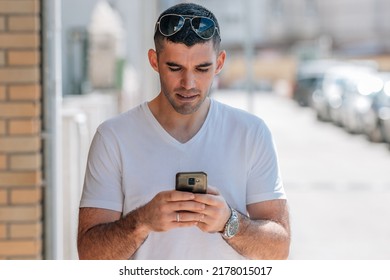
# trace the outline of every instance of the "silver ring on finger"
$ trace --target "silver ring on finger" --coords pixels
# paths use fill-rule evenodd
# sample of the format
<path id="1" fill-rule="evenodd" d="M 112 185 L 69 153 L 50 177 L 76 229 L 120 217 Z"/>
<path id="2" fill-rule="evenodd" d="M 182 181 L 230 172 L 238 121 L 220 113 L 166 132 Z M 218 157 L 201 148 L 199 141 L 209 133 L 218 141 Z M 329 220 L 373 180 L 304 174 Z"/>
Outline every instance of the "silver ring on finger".
<path id="1" fill-rule="evenodd" d="M 180 213 L 178 212 L 176 212 L 176 222 L 178 222 L 179 224 L 180 220 Z"/>

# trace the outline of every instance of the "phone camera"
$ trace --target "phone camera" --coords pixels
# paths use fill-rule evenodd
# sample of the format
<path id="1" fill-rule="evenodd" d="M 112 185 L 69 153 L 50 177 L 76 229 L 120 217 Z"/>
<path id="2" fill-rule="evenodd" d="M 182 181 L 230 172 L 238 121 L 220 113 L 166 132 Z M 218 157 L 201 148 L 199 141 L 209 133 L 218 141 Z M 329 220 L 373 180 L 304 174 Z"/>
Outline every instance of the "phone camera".
<path id="1" fill-rule="evenodd" d="M 188 180 L 188 184 L 191 185 L 195 185 L 195 178 L 189 178 Z"/>

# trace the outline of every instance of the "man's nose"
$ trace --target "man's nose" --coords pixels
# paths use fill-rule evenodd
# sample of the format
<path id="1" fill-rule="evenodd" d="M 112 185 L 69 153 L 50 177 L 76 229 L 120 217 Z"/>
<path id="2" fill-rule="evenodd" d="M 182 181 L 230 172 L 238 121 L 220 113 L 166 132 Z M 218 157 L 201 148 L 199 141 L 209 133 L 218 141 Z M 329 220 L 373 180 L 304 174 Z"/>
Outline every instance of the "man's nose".
<path id="1" fill-rule="evenodd" d="M 188 71 L 184 72 L 181 78 L 181 86 L 186 89 L 190 89 L 195 87 L 195 78 L 194 74 Z"/>

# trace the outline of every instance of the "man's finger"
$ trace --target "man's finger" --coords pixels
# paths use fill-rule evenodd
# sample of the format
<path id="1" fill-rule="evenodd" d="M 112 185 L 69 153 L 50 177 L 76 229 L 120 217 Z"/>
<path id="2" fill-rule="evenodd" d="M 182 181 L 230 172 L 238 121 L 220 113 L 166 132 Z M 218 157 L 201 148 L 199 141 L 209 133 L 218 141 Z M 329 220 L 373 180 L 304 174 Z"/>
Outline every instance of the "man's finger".
<path id="1" fill-rule="evenodd" d="M 215 187 L 208 185 L 207 192 L 207 194 L 218 195 L 220 194 L 219 190 Z"/>
<path id="2" fill-rule="evenodd" d="M 196 197 L 195 196 L 193 193 L 189 192 L 179 191 L 174 190 L 172 191 L 168 191 L 163 194 L 166 196 L 166 201 L 185 201 L 192 200 Z"/>

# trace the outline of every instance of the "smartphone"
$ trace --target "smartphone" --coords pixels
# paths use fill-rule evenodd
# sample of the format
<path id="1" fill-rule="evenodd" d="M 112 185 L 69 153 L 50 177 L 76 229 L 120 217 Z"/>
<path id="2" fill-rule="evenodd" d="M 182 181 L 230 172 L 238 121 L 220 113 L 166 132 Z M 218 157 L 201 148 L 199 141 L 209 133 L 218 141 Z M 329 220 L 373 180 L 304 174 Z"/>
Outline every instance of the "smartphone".
<path id="1" fill-rule="evenodd" d="M 175 189 L 180 191 L 184 191 L 196 193 L 206 193 L 207 191 L 207 174 L 204 172 L 180 172 L 176 174 L 176 184 Z"/>

